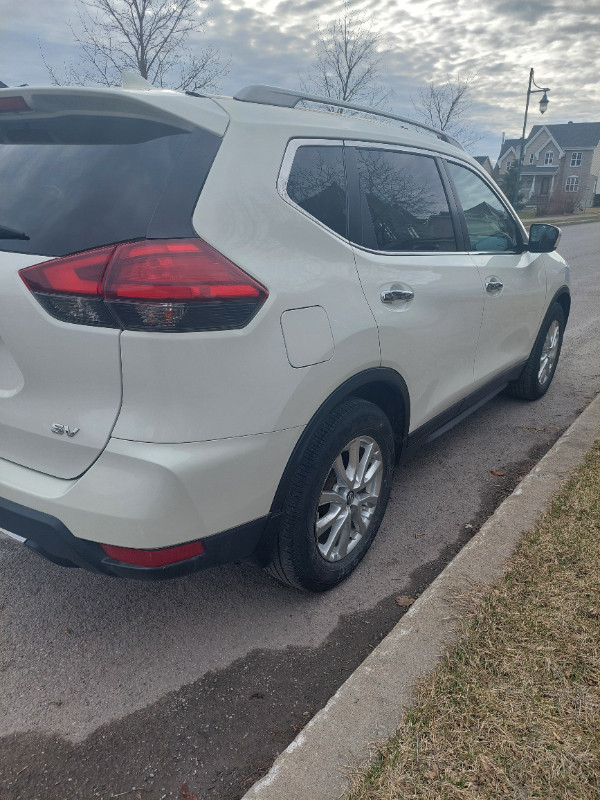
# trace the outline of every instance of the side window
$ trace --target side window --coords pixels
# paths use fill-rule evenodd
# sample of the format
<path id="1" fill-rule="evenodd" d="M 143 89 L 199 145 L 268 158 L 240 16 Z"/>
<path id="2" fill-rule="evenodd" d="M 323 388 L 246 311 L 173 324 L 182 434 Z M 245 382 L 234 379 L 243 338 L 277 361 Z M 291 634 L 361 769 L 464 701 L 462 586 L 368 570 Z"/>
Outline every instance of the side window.
<path id="1" fill-rule="evenodd" d="M 513 251 L 519 248 L 519 237 L 516 223 L 501 201 L 480 177 L 470 170 L 449 161 L 447 167 L 452 178 L 465 215 L 471 250 L 486 251 Z"/>
<path id="2" fill-rule="evenodd" d="M 287 194 L 294 202 L 325 225 L 343 237 L 347 238 L 347 223 L 346 180 L 341 146 L 319 146 L 307 145 L 297 149 L 287 183 Z"/>
<path id="3" fill-rule="evenodd" d="M 364 245 L 382 251 L 456 251 L 456 242 L 448 203 L 440 176 L 434 159 L 426 156 L 378 149 L 356 149 L 363 213 L 370 217 L 371 227 L 363 225 Z"/>

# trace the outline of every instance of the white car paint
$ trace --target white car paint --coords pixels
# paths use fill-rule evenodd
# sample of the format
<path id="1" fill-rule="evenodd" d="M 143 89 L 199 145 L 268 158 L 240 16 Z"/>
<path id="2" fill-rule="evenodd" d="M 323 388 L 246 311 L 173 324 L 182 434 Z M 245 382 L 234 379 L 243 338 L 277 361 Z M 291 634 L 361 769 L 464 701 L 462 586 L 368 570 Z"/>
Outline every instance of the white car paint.
<path id="1" fill-rule="evenodd" d="M 287 144 L 327 140 L 373 142 L 455 158 L 483 175 L 475 161 L 449 144 L 424 135 L 354 117 L 257 105 L 224 98 L 197 100 L 169 91 L 122 92 L 128 97 L 225 135 L 195 208 L 192 222 L 199 236 L 269 289 L 268 300 L 244 329 L 182 333 L 156 333 L 88 327 L 60 322 L 48 316 L 22 283 L 17 271 L 44 258 L 0 252 L 0 497 L 59 518 L 77 538 L 128 547 L 159 548 L 213 535 L 266 515 L 298 438 L 323 403 L 347 380 L 368 369 L 387 366 L 406 382 L 411 403 L 410 432 L 427 422 L 485 381 L 528 356 L 550 297 L 567 280 L 564 262 L 557 256 L 450 253 L 378 254 L 350 244 L 281 196 Z M 382 304 L 381 292 L 397 286 L 412 290 L 413 301 Z M 484 284 L 489 274 L 500 276 L 506 288 L 499 298 L 486 295 Z M 75 436 L 59 436 L 50 429 L 57 423 L 77 432 Z M 121 97 L 119 90 L 102 90 L 109 99 Z"/>

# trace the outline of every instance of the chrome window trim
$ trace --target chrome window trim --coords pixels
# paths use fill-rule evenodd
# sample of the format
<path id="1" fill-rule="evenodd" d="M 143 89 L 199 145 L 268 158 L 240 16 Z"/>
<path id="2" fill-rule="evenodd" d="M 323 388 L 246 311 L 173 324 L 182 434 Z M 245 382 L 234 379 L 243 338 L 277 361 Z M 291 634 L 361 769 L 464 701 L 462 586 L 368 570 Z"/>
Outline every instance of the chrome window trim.
<path id="1" fill-rule="evenodd" d="M 447 155 L 432 148 L 420 147 L 392 143 L 347 139 L 335 139 L 307 137 L 294 137 L 288 141 L 282 160 L 277 180 L 277 192 L 284 201 L 340 241 L 360 251 L 374 255 L 395 257 L 400 256 L 423 257 L 457 255 L 520 255 L 519 251 L 488 251 L 466 250 L 444 251 L 383 251 L 366 247 L 342 236 L 309 213 L 290 198 L 287 192 L 287 185 L 291 169 L 297 150 L 303 146 L 326 146 L 351 147 L 409 153 L 452 162 L 469 169 L 480 178 L 495 196 L 516 224 L 521 234 L 525 246 L 528 242 L 527 231 L 520 220 L 509 208 L 492 183 L 487 173 L 476 165 L 466 161 L 454 155 Z"/>

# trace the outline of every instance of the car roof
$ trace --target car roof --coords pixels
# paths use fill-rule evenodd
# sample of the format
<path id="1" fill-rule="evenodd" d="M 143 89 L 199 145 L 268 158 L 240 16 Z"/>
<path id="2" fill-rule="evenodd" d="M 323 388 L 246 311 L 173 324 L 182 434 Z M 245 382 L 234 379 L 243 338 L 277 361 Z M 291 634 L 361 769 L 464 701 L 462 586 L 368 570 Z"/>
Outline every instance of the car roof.
<path id="1" fill-rule="evenodd" d="M 205 127 L 222 136 L 230 121 L 238 124 L 265 125 L 287 129 L 290 137 L 332 138 L 366 142 L 409 146 L 459 158 L 479 167 L 476 161 L 458 145 L 438 138 L 435 133 L 409 129 L 405 123 L 357 112 L 341 113 L 324 108 L 283 106 L 219 95 L 203 95 L 153 87 L 148 84 L 148 88 L 55 86 L 36 86 L 0 88 L 0 113 L 2 98 L 22 97 L 34 114 L 61 113 L 68 111 L 78 113 L 135 114 L 152 111 L 152 117 L 164 116 L 177 117 Z M 6 118 L 10 114 L 3 112 L 0 118 Z M 12 112 L 25 115 L 26 111 L 17 112 Z"/>

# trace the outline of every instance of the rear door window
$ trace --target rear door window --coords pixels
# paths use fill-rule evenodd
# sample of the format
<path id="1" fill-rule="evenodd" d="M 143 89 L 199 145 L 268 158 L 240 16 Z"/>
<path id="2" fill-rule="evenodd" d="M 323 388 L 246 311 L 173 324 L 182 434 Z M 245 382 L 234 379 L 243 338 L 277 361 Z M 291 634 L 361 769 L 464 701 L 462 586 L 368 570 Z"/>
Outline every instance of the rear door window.
<path id="1" fill-rule="evenodd" d="M 363 223 L 362 227 L 363 245 L 375 250 L 389 252 L 418 251 L 451 252 L 457 250 L 455 235 L 448 202 L 437 166 L 434 158 L 418 154 L 380 149 L 355 148 L 360 188 Z"/>
<path id="2" fill-rule="evenodd" d="M 198 145 L 204 149 L 203 167 L 197 170 L 198 164 L 188 164 L 187 173 L 182 172 L 181 159 L 187 144 L 197 131 L 173 124 L 129 116 L 112 116 L 92 114 L 64 114 L 56 116 L 0 119 L 0 249 L 42 255 L 62 255 L 120 241 L 145 237 L 158 209 L 165 187 L 180 172 L 179 203 L 186 206 L 176 212 L 187 216 L 187 231 L 178 231 L 172 208 L 165 215 L 174 222 L 172 235 L 193 235 L 190 222 L 194 204 L 221 139 L 205 130 Z"/>

